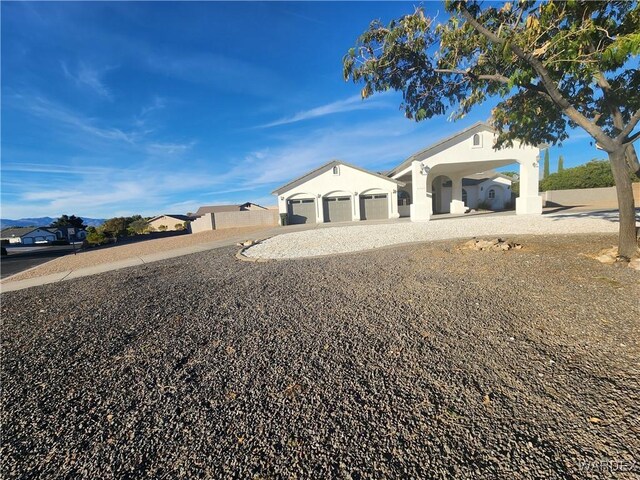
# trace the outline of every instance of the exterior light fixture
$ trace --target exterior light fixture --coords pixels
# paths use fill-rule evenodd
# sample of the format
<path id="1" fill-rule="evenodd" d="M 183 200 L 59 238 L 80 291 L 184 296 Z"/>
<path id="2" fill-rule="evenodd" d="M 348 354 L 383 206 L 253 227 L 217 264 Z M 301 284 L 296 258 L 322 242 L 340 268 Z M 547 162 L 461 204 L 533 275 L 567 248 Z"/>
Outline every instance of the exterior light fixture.
<path id="1" fill-rule="evenodd" d="M 421 164 L 421 174 L 426 176 L 427 175 L 428 175 L 430 171 L 430 167 L 427 166 L 423 164 Z"/>
<path id="2" fill-rule="evenodd" d="M 354 192 L 354 196 L 358 196 L 358 192 Z"/>
<path id="3" fill-rule="evenodd" d="M 280 200 L 284 200 L 284 196 L 282 196 L 281 195 Z"/>

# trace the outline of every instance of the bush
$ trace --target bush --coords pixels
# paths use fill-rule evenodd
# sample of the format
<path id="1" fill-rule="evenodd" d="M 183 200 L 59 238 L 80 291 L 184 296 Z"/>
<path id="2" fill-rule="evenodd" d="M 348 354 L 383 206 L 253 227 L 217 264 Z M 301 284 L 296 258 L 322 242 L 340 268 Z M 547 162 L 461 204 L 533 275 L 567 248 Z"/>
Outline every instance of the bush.
<path id="1" fill-rule="evenodd" d="M 158 228 L 159 231 L 162 232 L 167 231 L 167 228 L 169 228 L 165 225 L 160 225 Z"/>
<path id="2" fill-rule="evenodd" d="M 178 223 L 174 225 L 174 230 L 179 231 L 181 231 L 185 229 L 185 227 L 183 223 Z"/>
<path id="3" fill-rule="evenodd" d="M 477 207 L 477 210 L 491 210 L 491 206 L 487 200 L 480 202 Z"/>
<path id="4" fill-rule="evenodd" d="M 540 191 L 555 190 L 577 189 L 610 187 L 615 185 L 609 162 L 601 160 L 592 160 L 586 164 L 560 171 L 551 175 L 540 182 Z M 637 177 L 633 176 L 633 181 L 638 181 Z"/>
<path id="5" fill-rule="evenodd" d="M 281 225 L 282 226 L 286 226 L 287 224 L 287 214 L 285 213 L 280 213 Z"/>
<path id="6" fill-rule="evenodd" d="M 109 239 L 105 234 L 99 231 L 95 230 L 96 231 L 89 232 L 86 238 L 87 243 L 92 246 L 96 245 L 100 245 L 108 243 Z"/>

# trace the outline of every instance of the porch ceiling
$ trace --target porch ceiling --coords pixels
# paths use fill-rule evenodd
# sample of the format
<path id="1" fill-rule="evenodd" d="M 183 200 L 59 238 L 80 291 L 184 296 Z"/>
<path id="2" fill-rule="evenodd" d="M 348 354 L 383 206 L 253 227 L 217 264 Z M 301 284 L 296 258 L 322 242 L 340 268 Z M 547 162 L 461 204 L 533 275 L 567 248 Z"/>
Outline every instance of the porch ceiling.
<path id="1" fill-rule="evenodd" d="M 510 159 L 508 160 L 490 160 L 478 162 L 479 161 L 441 164 L 435 166 L 430 170 L 429 175 L 432 179 L 439 175 L 452 176 L 467 176 L 483 172 L 516 163 L 516 161 Z"/>
<path id="2" fill-rule="evenodd" d="M 471 175 L 480 173 L 501 167 L 517 163 L 515 160 L 486 160 L 488 161 L 461 162 L 436 165 L 429 171 L 429 177 L 433 179 L 437 176 L 460 176 L 465 177 Z M 396 179 L 402 182 L 411 183 L 412 179 L 411 170 Z M 518 170 L 519 166 L 514 169 Z"/>

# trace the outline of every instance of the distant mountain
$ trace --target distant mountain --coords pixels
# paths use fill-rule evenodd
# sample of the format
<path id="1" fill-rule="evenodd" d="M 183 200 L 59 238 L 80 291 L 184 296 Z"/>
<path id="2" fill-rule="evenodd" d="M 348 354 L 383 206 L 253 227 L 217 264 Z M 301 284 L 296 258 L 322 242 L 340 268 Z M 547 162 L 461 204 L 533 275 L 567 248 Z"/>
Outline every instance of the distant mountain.
<path id="1" fill-rule="evenodd" d="M 23 218 L 14 220 L 12 219 L 0 219 L 0 229 L 11 227 L 43 226 L 48 226 L 57 219 L 56 218 L 48 217 L 40 217 L 36 218 Z M 84 217 L 80 217 L 83 219 L 85 225 L 97 227 L 104 223 L 106 219 L 97 219 Z"/>

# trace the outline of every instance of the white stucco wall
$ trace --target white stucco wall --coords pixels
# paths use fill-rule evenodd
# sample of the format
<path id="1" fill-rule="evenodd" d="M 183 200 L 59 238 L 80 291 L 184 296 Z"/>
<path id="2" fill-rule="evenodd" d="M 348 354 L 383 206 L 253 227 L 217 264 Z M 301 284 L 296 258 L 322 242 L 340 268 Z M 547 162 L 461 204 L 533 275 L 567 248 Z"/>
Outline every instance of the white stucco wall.
<path id="1" fill-rule="evenodd" d="M 539 149 L 535 147 L 522 145 L 515 140 L 513 147 L 497 150 L 493 150 L 494 132 L 487 130 L 472 131 L 425 153 L 425 158 L 420 159 L 420 154 L 411 164 L 396 172 L 393 178 L 399 178 L 409 172 L 412 176 L 412 196 L 411 217 L 413 221 L 428 221 L 432 211 L 431 181 L 440 175 L 447 175 L 455 182 L 465 175 L 503 166 L 513 163 L 519 163 L 520 185 L 520 194 L 516 202 L 516 214 L 540 214 L 542 210 L 542 199 L 538 193 Z M 479 135 L 480 145 L 473 146 L 473 134 Z M 481 192 L 479 200 L 483 201 Z M 452 204 L 458 200 L 454 199 Z"/>
<path id="2" fill-rule="evenodd" d="M 326 196 L 350 196 L 352 200 L 352 217 L 354 221 L 360 220 L 360 206 L 359 195 L 366 194 L 387 193 L 389 201 L 389 218 L 398 218 L 397 197 L 398 183 L 363 172 L 340 163 L 338 175 L 333 174 L 332 167 L 304 183 L 288 190 L 279 192 L 278 199 L 278 208 L 280 213 L 287 213 L 287 200 L 294 198 L 314 198 L 316 209 L 316 222 L 322 224 L 324 220 L 322 198 Z"/>

